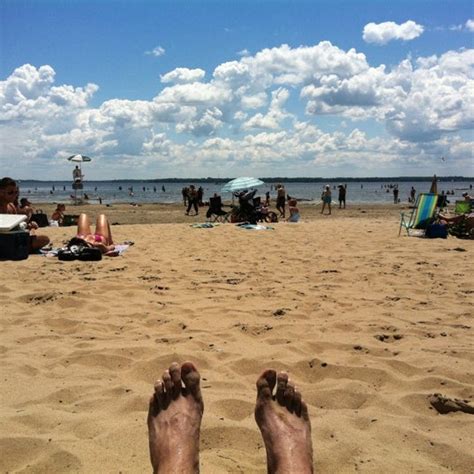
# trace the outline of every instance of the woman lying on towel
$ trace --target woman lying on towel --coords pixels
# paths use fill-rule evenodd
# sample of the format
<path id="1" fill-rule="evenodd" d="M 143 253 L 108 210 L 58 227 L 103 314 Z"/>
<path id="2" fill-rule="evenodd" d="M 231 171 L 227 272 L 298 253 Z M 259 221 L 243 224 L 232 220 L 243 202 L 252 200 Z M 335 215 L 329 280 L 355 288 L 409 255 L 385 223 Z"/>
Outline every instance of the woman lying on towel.
<path id="1" fill-rule="evenodd" d="M 110 254 L 114 252 L 115 246 L 113 243 L 110 225 L 106 217 L 103 213 L 97 217 L 95 231 L 92 233 L 90 222 L 87 214 L 83 213 L 79 215 L 76 239 L 81 239 L 91 246 L 100 250 L 104 254 Z"/>

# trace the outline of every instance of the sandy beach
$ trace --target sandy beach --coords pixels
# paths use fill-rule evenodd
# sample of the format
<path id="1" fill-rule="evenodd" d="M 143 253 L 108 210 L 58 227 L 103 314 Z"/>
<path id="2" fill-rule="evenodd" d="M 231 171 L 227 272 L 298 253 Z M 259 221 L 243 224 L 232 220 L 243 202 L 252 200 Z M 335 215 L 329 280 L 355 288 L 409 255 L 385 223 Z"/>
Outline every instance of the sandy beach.
<path id="1" fill-rule="evenodd" d="M 328 473 L 473 472 L 474 416 L 462 412 L 440 415 L 429 403 L 429 396 L 436 393 L 474 403 L 473 348 L 473 241 L 398 237 L 400 206 L 353 206 L 323 217 L 318 206 L 301 205 L 303 220 L 299 224 L 276 223 L 273 230 L 249 231 L 227 224 L 210 229 L 191 228 L 189 224 L 204 221 L 205 215 L 186 217 L 181 205 L 145 205 L 137 207 L 124 205 L 68 207 L 68 214 L 86 209 L 92 216 L 103 211 L 109 216 L 115 241 L 133 240 L 135 244 L 119 257 L 93 262 L 63 262 L 34 254 L 24 261 L 1 261 L 1 383 L 0 472 L 41 473 L 150 473 L 146 421 L 147 406 L 154 382 L 172 361 L 194 360 L 201 373 L 205 407 L 201 438 L 201 471 L 205 473 L 266 473 L 264 445 L 253 417 L 256 378 L 266 366 L 288 371 L 310 407 L 316 472 Z M 74 227 L 42 229 L 57 247 L 74 235 Z M 53 205 L 40 206 L 50 214 Z"/>

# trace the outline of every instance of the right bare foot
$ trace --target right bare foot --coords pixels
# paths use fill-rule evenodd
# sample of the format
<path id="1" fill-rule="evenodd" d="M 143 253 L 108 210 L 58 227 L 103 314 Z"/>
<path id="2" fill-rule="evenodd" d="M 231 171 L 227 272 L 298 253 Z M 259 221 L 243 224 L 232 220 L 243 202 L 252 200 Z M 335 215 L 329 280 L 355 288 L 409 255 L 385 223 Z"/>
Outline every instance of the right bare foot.
<path id="1" fill-rule="evenodd" d="M 148 417 L 149 443 L 151 460 L 154 473 L 199 473 L 199 448 L 200 426 L 204 408 L 200 388 L 200 376 L 195 366 L 190 362 L 186 362 L 181 365 L 174 363 L 162 374 L 162 380 L 156 381 L 154 394 L 150 400 Z"/>
<path id="2" fill-rule="evenodd" d="M 311 428 L 307 407 L 300 394 L 288 380 L 288 375 L 283 372 L 276 374 L 275 370 L 269 369 L 264 371 L 257 381 L 257 399 L 255 411 L 255 418 L 260 430 L 265 444 L 267 455 L 267 468 L 269 473 L 291 473 L 304 474 L 313 472 Z M 274 396 L 272 390 L 277 387 Z"/>

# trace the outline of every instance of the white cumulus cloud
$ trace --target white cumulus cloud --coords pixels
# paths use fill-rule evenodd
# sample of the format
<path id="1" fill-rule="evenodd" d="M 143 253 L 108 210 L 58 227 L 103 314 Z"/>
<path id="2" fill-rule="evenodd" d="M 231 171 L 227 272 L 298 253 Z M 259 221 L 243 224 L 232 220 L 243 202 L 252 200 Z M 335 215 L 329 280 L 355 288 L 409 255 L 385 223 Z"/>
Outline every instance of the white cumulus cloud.
<path id="1" fill-rule="evenodd" d="M 161 82 L 164 83 L 177 83 L 179 84 L 196 82 L 201 81 L 205 76 L 205 71 L 201 69 L 176 68 L 172 71 L 160 76 Z"/>
<path id="2" fill-rule="evenodd" d="M 472 19 L 468 19 L 466 22 L 465 26 L 469 31 L 474 32 L 474 20 Z"/>
<path id="3" fill-rule="evenodd" d="M 418 37 L 423 33 L 424 29 L 422 25 L 418 24 L 411 20 L 410 20 L 402 24 L 398 24 L 390 21 L 377 24 L 372 22 L 365 25 L 363 31 L 363 39 L 368 43 L 373 43 L 383 45 L 393 40 L 402 40 L 407 41 L 412 40 Z"/>

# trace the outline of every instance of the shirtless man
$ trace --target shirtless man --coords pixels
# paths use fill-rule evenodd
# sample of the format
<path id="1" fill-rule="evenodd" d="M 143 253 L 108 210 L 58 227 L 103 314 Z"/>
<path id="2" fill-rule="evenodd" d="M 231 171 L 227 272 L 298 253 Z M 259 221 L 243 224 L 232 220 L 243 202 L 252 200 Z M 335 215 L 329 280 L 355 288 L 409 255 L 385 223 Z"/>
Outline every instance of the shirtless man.
<path id="1" fill-rule="evenodd" d="M 162 378 L 155 383 L 154 392 L 149 404 L 148 422 L 150 455 L 154 473 L 199 473 L 199 450 L 200 428 L 204 407 L 200 387 L 200 375 L 193 363 L 186 362 L 181 365 L 174 363 L 163 373 Z M 265 444 L 267 457 L 267 468 L 269 473 L 286 473 L 305 474 L 313 472 L 313 462 L 310 420 L 307 407 L 301 396 L 284 372 L 277 373 L 272 369 L 266 369 L 257 380 L 257 399 L 255 409 L 255 418 Z"/>
<path id="2" fill-rule="evenodd" d="M 17 199 L 18 195 L 18 188 L 16 182 L 12 179 L 8 177 L 5 177 L 0 180 L 0 213 L 7 214 L 18 214 L 17 209 L 14 203 Z M 35 235 L 30 233 L 30 246 L 29 244 L 30 253 L 40 249 L 48 244 L 50 240 L 47 236 L 41 235 Z M 38 228 L 37 224 L 31 221 L 28 225 L 28 230 L 33 231 Z"/>

